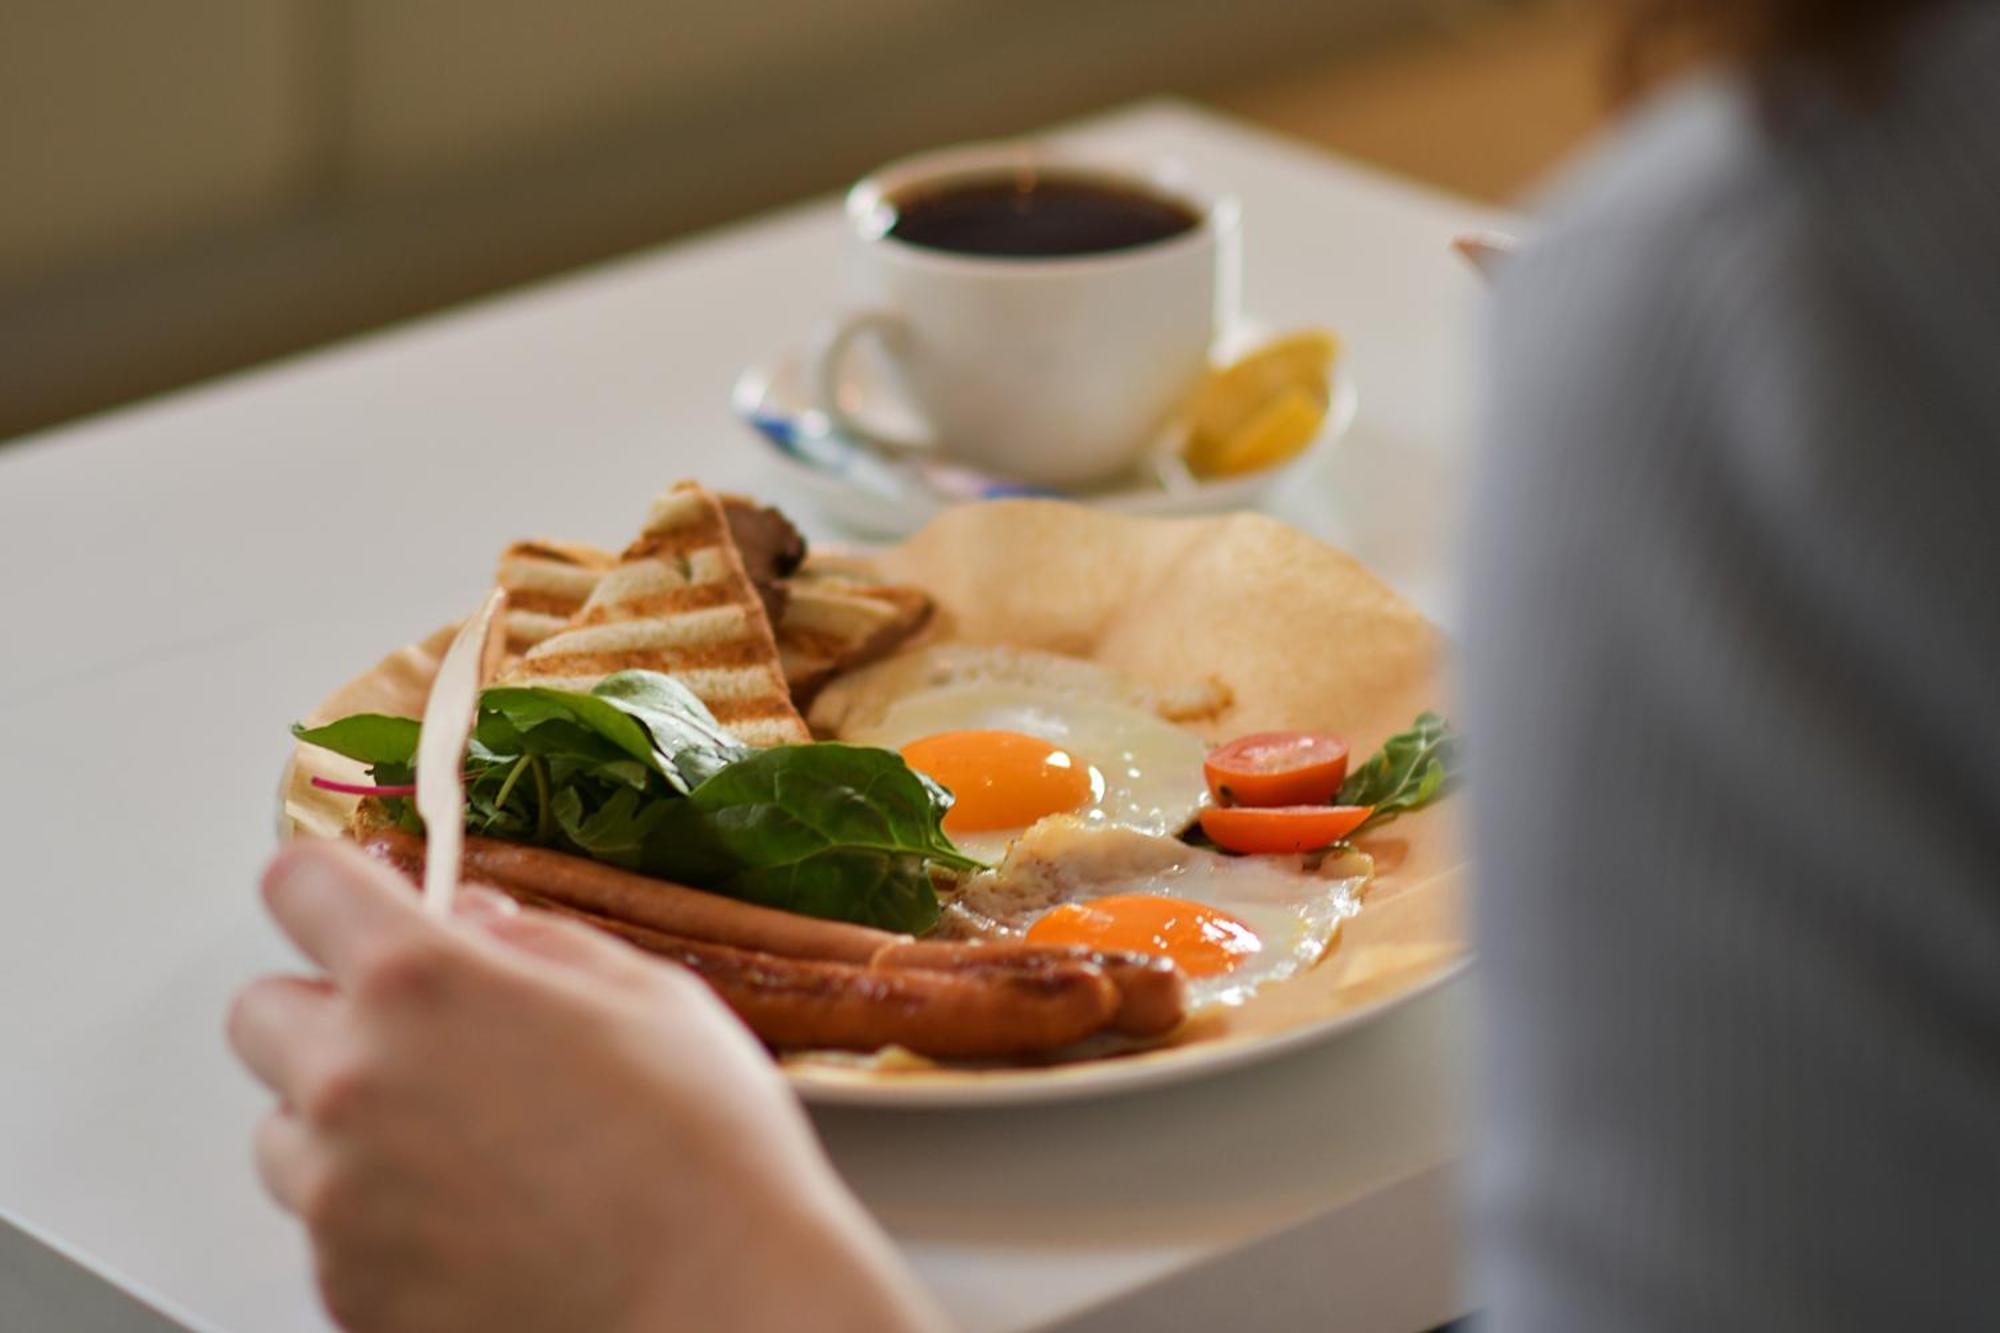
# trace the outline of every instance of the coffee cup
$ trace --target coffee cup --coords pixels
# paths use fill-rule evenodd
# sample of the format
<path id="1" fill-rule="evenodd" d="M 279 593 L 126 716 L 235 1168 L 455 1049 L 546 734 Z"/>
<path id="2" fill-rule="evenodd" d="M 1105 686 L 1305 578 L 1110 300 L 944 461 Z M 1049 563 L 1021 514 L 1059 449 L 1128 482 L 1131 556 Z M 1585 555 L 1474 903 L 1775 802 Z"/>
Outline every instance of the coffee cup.
<path id="1" fill-rule="evenodd" d="M 1234 310 L 1239 222 L 1234 200 L 1198 189 L 1172 164 L 1130 164 L 1035 142 L 1011 142 L 944 149 L 888 165 L 855 185 L 846 199 L 850 308 L 819 333 L 809 367 L 821 409 L 841 430 L 888 450 L 926 450 L 1007 479 L 1047 488 L 1083 490 L 1130 472 L 1171 424 L 1208 362 L 1210 346 Z M 910 429 L 895 429 L 853 393 L 852 359 L 870 353 Z"/>

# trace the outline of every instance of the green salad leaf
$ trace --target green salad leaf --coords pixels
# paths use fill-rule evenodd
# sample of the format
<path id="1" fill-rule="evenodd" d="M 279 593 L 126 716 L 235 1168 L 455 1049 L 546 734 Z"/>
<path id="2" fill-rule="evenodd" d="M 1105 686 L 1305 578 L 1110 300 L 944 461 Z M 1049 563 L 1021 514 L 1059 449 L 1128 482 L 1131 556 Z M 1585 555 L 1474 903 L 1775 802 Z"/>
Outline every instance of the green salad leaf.
<path id="1" fill-rule="evenodd" d="M 739 867 L 722 882 L 725 891 L 750 900 L 812 914 L 877 924 L 902 920 L 901 929 L 921 932 L 936 923 L 936 896 L 930 884 L 929 865 L 965 871 L 981 864 L 955 848 L 940 825 L 952 798 L 891 751 L 831 743 L 778 747 L 756 752 L 714 774 L 690 793 L 688 823 L 700 825 L 702 837 L 660 847 L 658 862 L 702 874 L 694 854 Z M 867 893 L 856 898 L 855 885 L 866 885 Z"/>
<path id="2" fill-rule="evenodd" d="M 1355 830 L 1357 834 L 1394 818 L 1397 814 L 1422 808 L 1447 794 L 1461 779 L 1460 741 L 1441 715 L 1426 711 L 1405 731 L 1390 737 L 1376 754 L 1350 773 L 1334 800 L 1337 805 L 1372 805 L 1375 811 Z"/>
<path id="3" fill-rule="evenodd" d="M 738 744 L 690 691 L 669 676 L 630 670 L 608 678 L 587 694 L 543 687 L 497 687 L 483 691 L 466 758 L 467 829 L 471 833 L 546 846 L 783 909 L 919 934 L 935 924 L 939 910 L 930 869 L 971 869 L 981 864 L 955 848 L 941 826 L 951 795 L 889 751 L 827 742 L 753 750 Z M 418 723 L 409 719 L 359 715 L 293 735 L 369 764 L 376 783 L 392 785 L 412 782 Z M 412 831 L 420 829 L 411 800 L 383 797 L 389 815 Z"/>
<path id="4" fill-rule="evenodd" d="M 748 752 L 720 726 L 699 699 L 680 682 L 661 673 L 634 670 L 610 675 L 588 694 L 544 687 L 493 687 L 481 693 L 481 721 L 490 712 L 507 725 L 491 730 L 486 743 L 530 745 L 543 753 L 601 753 L 606 742 L 653 771 L 684 794 L 719 763 L 730 762 Z M 679 767 L 679 756 L 700 754 L 710 763 L 692 764 L 693 777 Z M 545 731 L 550 723 L 565 724 Z"/>
<path id="5" fill-rule="evenodd" d="M 913 850 L 952 869 L 973 869 L 981 864 L 959 851 L 942 831 L 941 820 L 952 799 L 941 788 L 909 767 L 899 754 L 881 749 L 828 742 L 777 747 L 753 752 L 707 779 L 691 793 L 691 804 L 711 816 L 732 853 L 745 860 L 792 860 L 799 854 L 840 846 L 896 852 Z"/>
<path id="6" fill-rule="evenodd" d="M 295 724 L 291 731 L 296 738 L 368 764 L 409 765 L 413 763 L 421 726 L 416 719 L 372 714 L 348 716 L 316 729 Z"/>

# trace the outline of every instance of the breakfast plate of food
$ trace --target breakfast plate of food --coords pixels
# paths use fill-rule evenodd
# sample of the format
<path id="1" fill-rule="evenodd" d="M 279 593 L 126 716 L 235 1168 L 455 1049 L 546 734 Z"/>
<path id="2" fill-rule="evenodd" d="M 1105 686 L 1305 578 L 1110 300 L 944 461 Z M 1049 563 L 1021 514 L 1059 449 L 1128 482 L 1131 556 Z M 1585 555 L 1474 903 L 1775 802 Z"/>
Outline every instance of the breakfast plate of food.
<path id="1" fill-rule="evenodd" d="M 501 552 L 495 582 L 505 598 L 488 641 L 463 769 L 463 879 L 590 924 L 694 970 L 766 1044 L 807 1100 L 892 1106 L 984 1105 L 1085 1096 L 1185 1079 L 1321 1040 L 1434 986 L 1467 961 L 1453 800 L 1459 746 L 1441 715 L 1444 640 L 1436 629 L 1350 557 L 1268 517 L 1143 518 L 1045 500 L 999 500 L 947 510 L 901 545 L 863 554 L 813 551 L 777 511 L 685 481 L 653 500 L 638 536 L 621 549 L 527 540 Z M 428 844 L 413 800 L 424 707 L 456 624 L 390 653 L 304 714 L 281 786 L 286 834 L 347 837 L 419 880 Z"/>

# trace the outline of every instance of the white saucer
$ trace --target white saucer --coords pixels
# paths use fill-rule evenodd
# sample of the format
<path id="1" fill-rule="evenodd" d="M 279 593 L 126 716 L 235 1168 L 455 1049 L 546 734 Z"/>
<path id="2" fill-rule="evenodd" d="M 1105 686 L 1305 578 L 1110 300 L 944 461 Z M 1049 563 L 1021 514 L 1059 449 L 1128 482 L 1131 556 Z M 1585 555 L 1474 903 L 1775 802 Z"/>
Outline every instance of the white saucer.
<path id="1" fill-rule="evenodd" d="M 1142 466 L 1128 480 L 1087 492 L 1059 492 L 1007 482 L 940 459 L 886 454 L 837 429 L 813 404 L 804 347 L 794 347 L 740 373 L 732 391 L 732 407 L 794 479 L 839 523 L 863 535 L 888 538 L 908 535 L 950 506 L 990 498 L 1030 495 L 1050 496 L 1126 513 L 1154 516 L 1205 514 L 1249 507 L 1284 479 L 1311 466 L 1349 430 L 1358 410 L 1358 395 L 1341 362 L 1336 364 L 1328 411 L 1318 434 L 1301 452 L 1273 467 L 1241 476 L 1207 481 L 1193 478 L 1179 460 L 1182 427 L 1169 428 Z M 862 416 L 908 419 L 908 407 L 894 400 L 881 364 L 865 354 L 851 357 L 841 399 L 859 404 Z M 1247 320 L 1217 343 L 1214 361 L 1223 365 L 1269 338 L 1269 329 Z"/>

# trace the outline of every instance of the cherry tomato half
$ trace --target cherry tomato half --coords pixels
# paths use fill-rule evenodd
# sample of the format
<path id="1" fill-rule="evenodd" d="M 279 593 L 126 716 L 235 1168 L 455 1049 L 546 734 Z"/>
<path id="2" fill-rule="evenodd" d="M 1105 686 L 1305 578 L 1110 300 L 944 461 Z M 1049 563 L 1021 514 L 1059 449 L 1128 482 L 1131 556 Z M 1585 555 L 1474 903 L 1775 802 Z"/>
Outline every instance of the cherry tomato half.
<path id="1" fill-rule="evenodd" d="M 1219 805 L 1261 807 L 1324 804 L 1331 801 L 1346 777 L 1349 747 L 1339 738 L 1326 734 L 1297 731 L 1273 731 L 1242 736 L 1212 751 L 1203 766 L 1211 795 Z"/>
<path id="2" fill-rule="evenodd" d="M 1261 808 L 1244 806 L 1204 808 L 1199 818 L 1202 831 L 1218 845 L 1230 851 L 1248 854 L 1281 854 L 1319 850 L 1350 834 L 1374 812 L 1372 806 L 1297 805 Z"/>

